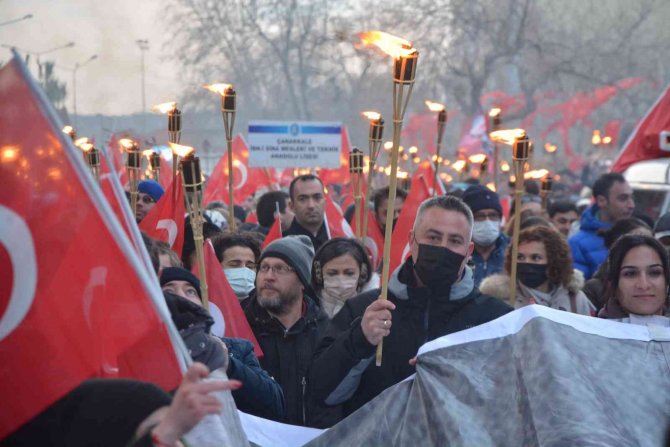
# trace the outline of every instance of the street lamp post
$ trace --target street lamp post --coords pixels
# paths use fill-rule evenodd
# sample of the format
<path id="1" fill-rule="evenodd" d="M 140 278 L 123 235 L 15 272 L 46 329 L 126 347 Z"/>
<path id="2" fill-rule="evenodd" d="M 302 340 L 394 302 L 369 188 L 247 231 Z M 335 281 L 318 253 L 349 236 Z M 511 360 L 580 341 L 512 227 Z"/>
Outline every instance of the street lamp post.
<path id="1" fill-rule="evenodd" d="M 145 118 L 144 114 L 146 113 L 146 104 L 145 81 L 145 52 L 149 47 L 149 41 L 146 39 L 137 39 L 136 42 L 141 52 L 141 69 L 142 73 L 141 77 L 142 87 L 141 85 L 142 99 L 142 127 L 143 133 L 146 132 L 146 127 Z"/>

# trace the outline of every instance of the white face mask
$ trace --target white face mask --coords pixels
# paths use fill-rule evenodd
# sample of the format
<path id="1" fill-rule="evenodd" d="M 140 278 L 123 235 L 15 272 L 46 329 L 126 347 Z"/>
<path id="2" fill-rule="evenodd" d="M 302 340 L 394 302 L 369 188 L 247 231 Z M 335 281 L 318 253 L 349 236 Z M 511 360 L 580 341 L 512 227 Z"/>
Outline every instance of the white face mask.
<path id="1" fill-rule="evenodd" d="M 328 315 L 331 318 L 340 310 L 346 300 L 356 295 L 357 293 L 358 278 L 339 276 L 324 278 L 324 287 L 321 293 L 322 303 L 324 310 Z"/>
<path id="2" fill-rule="evenodd" d="M 223 269 L 228 281 L 236 295 L 240 299 L 246 298 L 255 286 L 256 272 L 246 267 L 239 268 L 235 268 Z"/>
<path id="3" fill-rule="evenodd" d="M 487 219 L 480 222 L 474 222 L 473 229 L 472 239 L 478 245 L 486 247 L 492 245 L 496 241 L 500 234 L 500 220 L 489 220 Z"/>

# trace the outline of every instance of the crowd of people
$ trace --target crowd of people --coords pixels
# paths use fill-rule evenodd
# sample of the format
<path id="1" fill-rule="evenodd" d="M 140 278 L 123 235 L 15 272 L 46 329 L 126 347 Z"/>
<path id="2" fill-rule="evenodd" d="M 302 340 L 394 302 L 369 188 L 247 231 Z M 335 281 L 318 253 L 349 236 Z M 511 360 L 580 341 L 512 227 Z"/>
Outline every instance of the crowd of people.
<path id="1" fill-rule="evenodd" d="M 225 203 L 208 203 L 202 232 L 209 239 L 263 354 L 259 359 L 250 340 L 224 337 L 225 320 L 203 308 L 200 278 L 192 273 L 196 248 L 188 221 L 182 253 L 174 253 L 166 243 L 144 238 L 172 317 L 195 363 L 172 399 L 151 388 L 145 393 L 157 396 L 141 415 L 132 420 L 130 434 L 139 444 L 143 437 L 157 445 L 178 445 L 178 439 L 194 425 L 194 420 L 218 409 L 217 404 L 206 396 L 209 390 L 230 388 L 237 407 L 246 413 L 289 424 L 322 428 L 332 426 L 382 392 L 415 372 L 418 347 L 436 338 L 488 322 L 525 305 L 537 304 L 590 317 L 612 319 L 624 323 L 669 325 L 668 312 L 670 216 L 652 222 L 645 216 L 636 216 L 633 191 L 622 175 L 607 173 L 593 183 L 591 205 L 580 211 L 575 199 L 557 194 L 543 208 L 537 185 L 528 182 L 522 205 L 515 278 L 511 277 L 513 227 L 497 192 L 477 183 L 426 199 L 419 207 L 407 238 L 410 254 L 389 277 L 387 300 L 379 300 L 381 265 L 374 266 L 364 245 L 355 238 L 330 237 L 325 219 L 326 193 L 321 179 L 313 174 L 295 177 L 287 191 L 271 191 L 260 195 L 249 210 L 235 204 L 236 232 L 227 231 Z M 389 208 L 386 188 L 371 194 L 372 224 L 383 232 L 387 213 L 394 212 L 394 226 L 408 194 L 399 189 L 394 204 Z M 159 184 L 146 179 L 140 183 L 136 220 L 141 221 L 164 193 Z M 198 378 L 220 368 L 232 380 L 198 385 Z M 283 236 L 262 246 L 274 221 L 279 219 Z M 375 366 L 375 349 L 384 340 L 383 365 Z M 69 399 L 90 400 L 86 390 L 77 390 Z M 47 423 L 40 416 L 26 425 L 33 430 Z M 517 282 L 515 300 L 510 300 L 510 285 Z M 255 212 L 257 222 L 245 222 L 250 212 Z M 343 215 L 351 219 L 352 209 L 343 209 Z M 14 435 L 18 439 L 27 432 L 22 429 Z M 191 407 L 182 402 L 191 398 Z"/>

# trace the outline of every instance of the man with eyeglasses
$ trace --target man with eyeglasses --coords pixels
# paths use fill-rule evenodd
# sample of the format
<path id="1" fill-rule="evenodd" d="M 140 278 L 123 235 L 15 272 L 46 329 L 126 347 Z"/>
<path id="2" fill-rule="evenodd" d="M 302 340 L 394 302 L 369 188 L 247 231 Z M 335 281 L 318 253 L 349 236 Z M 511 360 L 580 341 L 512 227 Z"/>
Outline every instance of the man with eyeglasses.
<path id="1" fill-rule="evenodd" d="M 139 223 L 144 218 L 160 199 L 164 193 L 163 187 L 157 182 L 153 180 L 143 180 L 138 183 L 138 195 L 136 213 L 136 221 Z"/>
<path id="2" fill-rule="evenodd" d="M 289 207 L 295 215 L 290 227 L 283 234 L 284 236 L 295 235 L 304 235 L 309 237 L 315 250 L 318 250 L 320 246 L 329 239 L 324 217 L 326 204 L 323 184 L 319 177 L 309 174 L 296 177 L 291 183 L 289 189 Z"/>
<path id="3" fill-rule="evenodd" d="M 286 416 L 281 422 L 295 425 L 328 426 L 337 419 L 328 420 L 328 414 L 337 410 L 321 411 L 309 402 L 307 376 L 315 347 L 329 320 L 317 305 L 310 285 L 311 269 L 314 251 L 311 241 L 306 235 L 284 237 L 269 244 L 261 254 L 257 265 L 256 294 L 241 303 L 248 321 L 264 353 L 261 363 L 262 367 L 271 374 L 282 387 L 286 403 Z"/>
<path id="4" fill-rule="evenodd" d="M 487 277 L 503 270 L 504 257 L 506 249 L 509 243 L 509 238 L 501 231 L 502 209 L 498 194 L 483 185 L 473 185 L 466 190 L 462 199 L 469 207 L 473 213 L 474 221 L 472 232 L 472 239 L 474 243 L 474 250 L 471 261 L 474 271 L 474 280 L 476 288 Z"/>

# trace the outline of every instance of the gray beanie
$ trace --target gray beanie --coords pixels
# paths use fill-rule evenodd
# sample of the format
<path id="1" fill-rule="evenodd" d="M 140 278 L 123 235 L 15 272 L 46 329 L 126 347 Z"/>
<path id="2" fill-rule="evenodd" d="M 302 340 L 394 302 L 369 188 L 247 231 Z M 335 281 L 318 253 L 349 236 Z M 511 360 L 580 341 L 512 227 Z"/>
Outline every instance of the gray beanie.
<path id="1" fill-rule="evenodd" d="M 273 257 L 281 259 L 294 269 L 303 285 L 306 289 L 310 287 L 312 261 L 315 253 L 312 242 L 308 236 L 302 235 L 296 236 L 287 236 L 271 242 L 261 254 L 258 263 L 259 265 L 264 258 Z"/>

